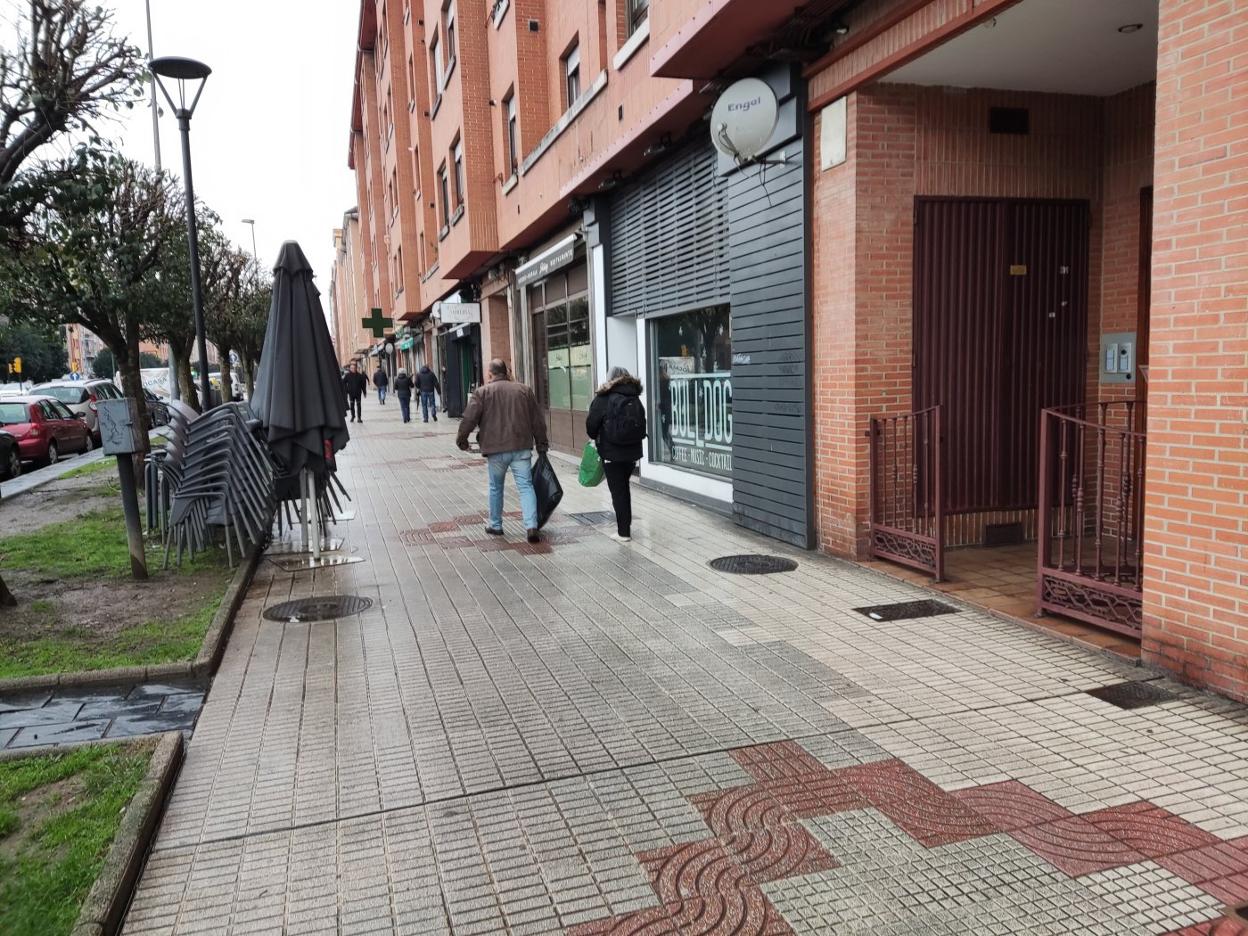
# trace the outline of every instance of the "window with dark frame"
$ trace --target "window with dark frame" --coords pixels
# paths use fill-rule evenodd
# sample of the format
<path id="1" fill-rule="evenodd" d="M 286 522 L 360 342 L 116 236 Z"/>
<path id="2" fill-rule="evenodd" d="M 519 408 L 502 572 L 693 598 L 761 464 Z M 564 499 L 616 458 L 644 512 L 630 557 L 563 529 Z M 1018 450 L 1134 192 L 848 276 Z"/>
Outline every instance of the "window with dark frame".
<path id="1" fill-rule="evenodd" d="M 454 194 L 456 211 L 464 205 L 465 197 L 465 184 L 462 141 L 456 140 L 452 147 L 452 159 L 454 170 Z"/>
<path id="2" fill-rule="evenodd" d="M 579 98 L 581 92 L 579 43 L 574 43 L 562 59 L 564 79 L 564 110 L 571 108 Z"/>
<path id="3" fill-rule="evenodd" d="M 448 0 L 442 11 L 443 30 L 445 34 L 445 53 L 449 70 L 450 64 L 454 62 L 457 54 L 456 41 L 456 24 L 455 20 L 456 12 L 456 0 Z"/>
<path id="4" fill-rule="evenodd" d="M 627 4 L 628 22 L 628 33 L 630 36 L 638 30 L 647 21 L 649 5 L 649 0 L 624 0 Z"/>
<path id="5" fill-rule="evenodd" d="M 439 217 L 439 224 L 444 229 L 449 227 L 450 207 L 447 172 L 447 165 L 444 161 L 439 167 L 438 173 Z"/>
<path id="6" fill-rule="evenodd" d="M 519 166 L 518 151 L 518 121 L 516 96 L 513 89 L 509 91 L 504 101 L 506 155 L 507 153 L 507 169 L 510 176 L 517 175 Z"/>

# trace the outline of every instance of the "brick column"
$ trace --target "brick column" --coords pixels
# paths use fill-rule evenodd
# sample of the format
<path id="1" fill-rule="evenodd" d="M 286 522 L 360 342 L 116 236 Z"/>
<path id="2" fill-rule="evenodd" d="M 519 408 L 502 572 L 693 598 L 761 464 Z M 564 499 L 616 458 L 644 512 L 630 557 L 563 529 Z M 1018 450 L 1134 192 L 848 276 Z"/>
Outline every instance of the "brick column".
<path id="1" fill-rule="evenodd" d="M 1157 95 L 1153 277 L 1150 356 L 1143 647 L 1146 661 L 1172 669 L 1185 679 L 1248 701 L 1248 67 L 1248 0 L 1161 0 Z"/>

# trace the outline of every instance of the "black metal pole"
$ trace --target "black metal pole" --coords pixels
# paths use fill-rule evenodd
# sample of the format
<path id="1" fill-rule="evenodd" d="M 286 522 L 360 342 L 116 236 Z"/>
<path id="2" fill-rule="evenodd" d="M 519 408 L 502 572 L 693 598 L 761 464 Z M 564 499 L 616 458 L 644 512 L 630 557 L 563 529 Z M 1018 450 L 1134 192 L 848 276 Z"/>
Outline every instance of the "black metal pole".
<path id="1" fill-rule="evenodd" d="M 191 282 L 194 318 L 200 375 L 201 412 L 206 412 L 212 407 L 205 332 L 196 215 L 191 162 L 189 132 L 190 128 L 190 113 L 181 109 L 176 113 L 181 133 L 186 200 Z"/>

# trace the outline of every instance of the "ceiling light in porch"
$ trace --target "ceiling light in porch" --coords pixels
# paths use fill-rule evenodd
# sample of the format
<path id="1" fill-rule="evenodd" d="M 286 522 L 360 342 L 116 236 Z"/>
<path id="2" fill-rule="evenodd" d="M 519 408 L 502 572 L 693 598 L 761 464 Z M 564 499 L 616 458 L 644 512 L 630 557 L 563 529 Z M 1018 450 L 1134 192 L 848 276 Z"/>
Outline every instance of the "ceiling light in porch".
<path id="1" fill-rule="evenodd" d="M 1120 26 L 1117 31 L 1124 34 L 1129 34 L 1137 32 L 1143 29 L 1143 23 L 1131 23 Z"/>

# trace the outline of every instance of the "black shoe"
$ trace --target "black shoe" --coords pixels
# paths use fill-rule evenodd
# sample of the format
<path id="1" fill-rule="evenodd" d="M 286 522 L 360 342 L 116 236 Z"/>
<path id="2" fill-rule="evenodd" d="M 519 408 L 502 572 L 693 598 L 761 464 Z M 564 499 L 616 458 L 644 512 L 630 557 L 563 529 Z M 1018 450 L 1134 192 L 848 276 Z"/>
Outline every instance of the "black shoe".
<path id="1" fill-rule="evenodd" d="M 531 528 L 526 531 L 526 538 L 529 543 L 536 543 L 540 542 L 540 537 L 539 532 L 536 528 Z"/>
<path id="2" fill-rule="evenodd" d="M 432 421 L 437 422 L 438 420 L 438 418 L 435 414 Z"/>
<path id="3" fill-rule="evenodd" d="M 486 526 L 485 531 L 487 534 L 495 536 L 504 536 L 504 530 L 502 529 Z"/>

